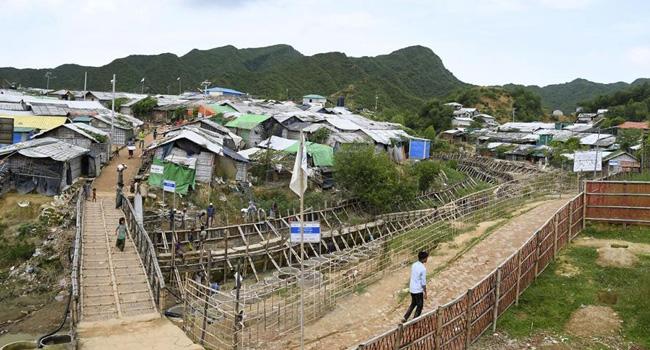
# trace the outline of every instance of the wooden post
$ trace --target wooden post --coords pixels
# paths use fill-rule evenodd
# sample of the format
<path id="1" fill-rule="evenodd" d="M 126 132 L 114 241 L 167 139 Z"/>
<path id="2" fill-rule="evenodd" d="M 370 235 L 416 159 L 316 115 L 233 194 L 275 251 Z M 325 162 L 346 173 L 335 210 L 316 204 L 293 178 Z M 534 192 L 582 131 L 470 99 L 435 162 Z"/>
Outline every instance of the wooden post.
<path id="1" fill-rule="evenodd" d="M 502 269 L 500 266 L 497 270 L 497 279 L 495 289 L 495 303 L 493 313 L 493 317 L 492 332 L 495 332 L 498 316 L 499 301 L 500 295 L 500 287 L 502 275 Z"/>
<path id="2" fill-rule="evenodd" d="M 567 241 L 568 243 L 572 242 L 573 236 L 572 232 L 573 230 L 573 222 L 574 204 L 574 200 L 569 201 L 569 215 L 568 219 L 569 223 L 569 227 Z"/>
<path id="3" fill-rule="evenodd" d="M 474 292 L 474 290 L 473 289 L 469 289 L 466 296 L 467 300 L 467 307 L 465 316 L 466 320 L 466 347 L 464 348 L 468 348 L 471 343 L 471 327 L 472 319 L 471 321 L 472 300 Z"/>
<path id="4" fill-rule="evenodd" d="M 535 234 L 536 245 L 535 250 L 535 267 L 534 278 L 535 282 L 538 276 L 539 268 L 539 254 L 540 246 L 539 233 L 542 232 L 538 230 Z"/>
<path id="5" fill-rule="evenodd" d="M 398 350 L 400 349 L 400 345 L 403 333 L 403 324 L 400 323 L 397 328 L 396 332 L 397 334 L 395 338 L 395 342 L 393 345 L 393 349 Z"/>
<path id="6" fill-rule="evenodd" d="M 441 307 L 436 308 L 436 324 L 434 340 L 435 342 L 435 349 L 438 350 L 442 349 L 442 329 L 443 325 Z"/>
<path id="7" fill-rule="evenodd" d="M 583 201 L 582 206 L 583 204 L 582 213 L 583 213 L 582 218 L 582 229 L 584 230 L 586 226 L 586 222 L 587 202 L 587 182 L 585 181 L 583 192 Z"/>
<path id="8" fill-rule="evenodd" d="M 556 257 L 558 248 L 558 234 L 559 218 L 559 214 L 556 214 L 553 219 L 554 223 L 554 230 L 553 253 L 553 257 Z"/>
<path id="9" fill-rule="evenodd" d="M 223 283 L 225 284 L 227 280 L 228 266 L 228 248 L 229 234 L 229 230 L 227 227 L 224 231 L 225 241 L 224 239 L 225 245 L 224 259 L 223 278 Z"/>
<path id="10" fill-rule="evenodd" d="M 515 301 L 515 305 L 518 306 L 519 301 L 520 289 L 521 269 L 521 250 L 519 250 L 517 254 L 517 262 L 518 260 L 517 267 L 517 271 L 516 290 Z"/>

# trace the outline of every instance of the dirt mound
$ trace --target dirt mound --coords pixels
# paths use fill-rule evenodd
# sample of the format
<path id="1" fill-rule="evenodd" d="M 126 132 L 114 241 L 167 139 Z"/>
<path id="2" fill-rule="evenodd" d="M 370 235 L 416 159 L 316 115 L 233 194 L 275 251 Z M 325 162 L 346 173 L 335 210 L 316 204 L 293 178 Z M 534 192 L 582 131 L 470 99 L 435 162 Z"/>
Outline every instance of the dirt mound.
<path id="1" fill-rule="evenodd" d="M 610 336 L 618 334 L 621 326 L 621 320 L 612 308 L 604 306 L 587 306 L 574 312 L 565 327 L 568 332 L 577 336 L 585 337 L 598 336 Z"/>
<path id="2" fill-rule="evenodd" d="M 597 265 L 605 267 L 630 267 L 634 265 L 638 260 L 637 256 L 627 248 L 621 248 L 603 247 L 598 249 L 597 250 L 598 254 Z"/>

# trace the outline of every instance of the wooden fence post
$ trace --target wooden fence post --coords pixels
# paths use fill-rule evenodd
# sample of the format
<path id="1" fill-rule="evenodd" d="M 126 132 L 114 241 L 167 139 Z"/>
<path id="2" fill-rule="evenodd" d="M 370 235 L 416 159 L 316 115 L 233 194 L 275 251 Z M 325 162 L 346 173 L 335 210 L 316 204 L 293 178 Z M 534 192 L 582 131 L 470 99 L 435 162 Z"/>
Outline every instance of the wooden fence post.
<path id="1" fill-rule="evenodd" d="M 539 232 L 540 234 L 541 230 L 538 230 L 535 234 L 536 243 L 535 252 L 535 267 L 534 278 L 535 282 L 538 276 L 539 269 L 540 245 Z"/>
<path id="2" fill-rule="evenodd" d="M 438 350 L 442 349 L 442 330 L 443 324 L 441 308 L 440 305 L 436 310 L 436 320 L 435 339 L 434 337 L 435 343 L 435 349 Z"/>
<path id="3" fill-rule="evenodd" d="M 553 257 L 555 258 L 557 254 L 558 246 L 558 234 L 559 218 L 559 214 L 556 214 L 553 219 L 554 223 L 554 232 L 553 251 Z"/>
<path id="4" fill-rule="evenodd" d="M 569 204 L 569 218 L 568 216 L 569 226 L 567 239 L 568 243 L 572 242 L 573 236 L 573 232 L 572 234 L 573 228 L 573 214 L 575 209 L 574 208 L 574 201 L 576 200 L 572 200 Z"/>
<path id="5" fill-rule="evenodd" d="M 520 289 L 521 269 L 521 250 L 519 250 L 517 254 L 517 262 L 518 260 L 517 267 L 517 271 L 516 290 L 515 301 L 515 305 L 518 306 L 519 301 Z"/>
<path id="6" fill-rule="evenodd" d="M 399 350 L 402 337 L 403 329 L 403 324 L 400 323 L 397 328 L 396 334 L 397 332 L 397 334 L 395 338 L 395 342 L 393 345 L 393 349 L 398 350 Z"/>
<path id="7" fill-rule="evenodd" d="M 586 225 L 586 221 L 587 203 L 587 183 L 585 180 L 583 192 L 582 211 L 582 229 L 585 229 Z"/>
<path id="8" fill-rule="evenodd" d="M 500 294 L 500 287 L 502 275 L 502 269 L 500 266 L 497 270 L 497 277 L 495 289 L 495 303 L 493 313 L 493 317 L 492 332 L 495 332 L 496 328 L 497 321 L 498 315 L 499 302 Z"/>
<path id="9" fill-rule="evenodd" d="M 471 328 L 472 319 L 471 321 L 472 300 L 474 292 L 473 288 L 468 290 L 467 295 L 467 303 L 466 316 L 465 314 L 466 320 L 466 348 L 468 348 L 471 343 Z"/>

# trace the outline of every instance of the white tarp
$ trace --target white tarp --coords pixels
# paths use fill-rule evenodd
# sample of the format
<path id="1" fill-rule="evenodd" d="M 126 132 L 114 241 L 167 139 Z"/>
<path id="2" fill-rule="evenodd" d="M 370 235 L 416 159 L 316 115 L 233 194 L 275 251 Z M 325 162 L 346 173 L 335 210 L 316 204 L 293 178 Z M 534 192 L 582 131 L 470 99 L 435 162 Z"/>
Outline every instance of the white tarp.
<path id="1" fill-rule="evenodd" d="M 585 152 L 575 152 L 574 157 L 574 167 L 573 172 L 602 171 L 602 162 L 603 152 L 599 151 L 587 151 Z"/>

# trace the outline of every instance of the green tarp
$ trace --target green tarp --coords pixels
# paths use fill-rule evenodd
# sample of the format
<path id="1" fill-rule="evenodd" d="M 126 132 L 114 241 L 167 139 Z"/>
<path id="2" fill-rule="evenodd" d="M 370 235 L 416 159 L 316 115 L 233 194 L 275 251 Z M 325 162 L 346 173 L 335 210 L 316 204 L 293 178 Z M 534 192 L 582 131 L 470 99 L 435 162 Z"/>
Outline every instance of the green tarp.
<path id="1" fill-rule="evenodd" d="M 171 162 L 163 161 L 159 159 L 154 159 L 152 166 L 152 171 L 150 172 L 148 182 L 150 186 L 162 187 L 163 179 L 168 180 L 175 181 L 176 185 L 176 193 L 183 194 L 187 194 L 190 188 L 195 188 L 195 169 L 191 169 L 188 167 L 179 165 Z M 162 166 L 162 175 L 159 171 Z"/>
<path id="2" fill-rule="evenodd" d="M 312 157 L 315 166 L 324 167 L 328 167 L 333 166 L 333 148 L 329 146 L 306 141 L 308 155 Z M 296 154 L 298 150 L 300 143 L 296 142 L 291 146 L 283 150 L 291 154 Z"/>
<path id="3" fill-rule="evenodd" d="M 228 123 L 224 126 L 231 128 L 250 130 L 256 127 L 256 126 L 270 118 L 270 116 L 251 114 L 243 114 Z"/>

